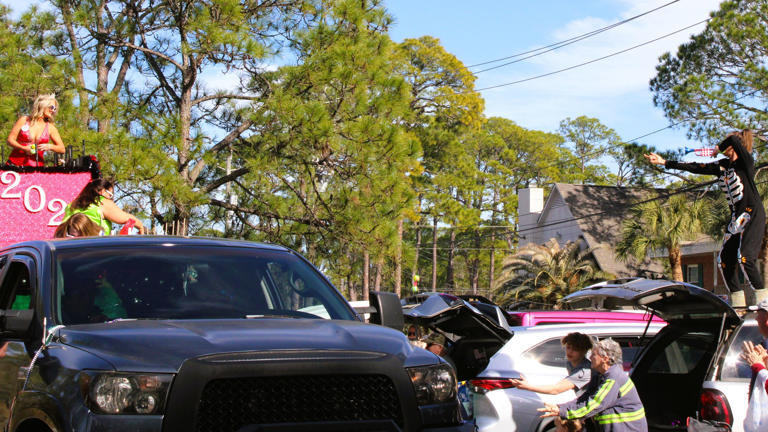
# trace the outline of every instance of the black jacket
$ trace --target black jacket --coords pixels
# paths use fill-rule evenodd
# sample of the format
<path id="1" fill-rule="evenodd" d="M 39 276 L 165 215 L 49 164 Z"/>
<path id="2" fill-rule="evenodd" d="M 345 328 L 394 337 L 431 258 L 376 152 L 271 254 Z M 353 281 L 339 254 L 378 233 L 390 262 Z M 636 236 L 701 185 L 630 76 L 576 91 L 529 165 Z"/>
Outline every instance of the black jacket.
<path id="1" fill-rule="evenodd" d="M 666 161 L 665 168 L 682 170 L 698 174 L 718 175 L 721 187 L 725 193 L 733 219 L 746 212 L 753 218 L 759 214 L 764 214 L 764 208 L 754 180 L 756 172 L 752 156 L 743 146 L 740 138 L 735 135 L 730 135 L 718 146 L 722 149 L 732 146 L 739 158 L 732 162 L 727 157 L 711 163 L 685 163 L 674 161 Z"/>

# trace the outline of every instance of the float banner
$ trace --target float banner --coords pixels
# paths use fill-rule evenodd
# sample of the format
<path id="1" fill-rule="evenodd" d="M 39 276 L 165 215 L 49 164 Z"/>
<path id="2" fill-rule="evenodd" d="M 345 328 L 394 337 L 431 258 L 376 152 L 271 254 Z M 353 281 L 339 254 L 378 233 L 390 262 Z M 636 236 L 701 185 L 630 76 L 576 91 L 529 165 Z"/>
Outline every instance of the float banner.
<path id="1" fill-rule="evenodd" d="M 0 248 L 22 241 L 51 239 L 57 226 L 61 223 L 66 205 L 74 199 L 91 180 L 92 176 L 90 172 L 23 172 L 0 170 Z"/>

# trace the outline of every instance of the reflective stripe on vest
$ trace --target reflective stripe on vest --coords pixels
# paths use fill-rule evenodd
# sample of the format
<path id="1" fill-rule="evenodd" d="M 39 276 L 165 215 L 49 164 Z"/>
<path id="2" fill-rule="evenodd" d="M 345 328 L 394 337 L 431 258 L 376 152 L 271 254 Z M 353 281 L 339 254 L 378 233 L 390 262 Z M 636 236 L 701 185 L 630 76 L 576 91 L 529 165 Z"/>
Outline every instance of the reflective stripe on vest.
<path id="1" fill-rule="evenodd" d="M 567 411 L 567 419 L 572 419 L 581 418 L 586 416 L 601 405 L 606 395 L 611 389 L 616 381 L 608 379 L 596 393 L 594 397 L 588 401 L 588 403 L 582 408 L 572 411 Z"/>
<path id="2" fill-rule="evenodd" d="M 619 396 L 622 397 L 626 395 L 633 387 L 634 389 L 634 384 L 631 379 L 627 379 L 629 380 L 619 389 Z"/>
<path id="3" fill-rule="evenodd" d="M 595 420 L 600 424 L 607 424 L 629 422 L 639 420 L 644 418 L 645 416 L 644 408 L 639 409 L 639 410 L 632 412 L 617 413 L 597 416 L 596 415 Z"/>

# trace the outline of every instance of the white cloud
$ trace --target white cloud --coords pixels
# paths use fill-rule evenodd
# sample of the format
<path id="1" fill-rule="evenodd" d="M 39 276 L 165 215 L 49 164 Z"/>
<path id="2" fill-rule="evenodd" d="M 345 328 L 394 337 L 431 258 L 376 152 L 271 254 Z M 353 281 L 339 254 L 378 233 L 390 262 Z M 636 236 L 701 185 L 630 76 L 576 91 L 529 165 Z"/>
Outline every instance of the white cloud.
<path id="1" fill-rule="evenodd" d="M 654 75 L 659 56 L 666 52 L 676 52 L 677 47 L 705 28 L 705 23 L 695 27 L 622 54 L 565 72 L 539 79 L 483 92 L 486 102 L 486 111 L 489 116 L 498 115 L 513 119 L 523 126 L 554 131 L 559 120 L 567 116 L 590 115 L 617 129 L 624 138 L 663 127 L 666 122 L 658 109 L 653 108 L 648 85 Z M 681 0 L 679 2 L 575 44 L 510 66 L 481 74 L 476 86 L 480 88 L 518 80 L 566 68 L 635 46 L 675 31 L 709 17 L 709 13 L 719 7 L 718 0 Z M 545 45 L 583 34 L 655 8 L 666 2 L 658 0 L 621 0 L 626 9 L 610 20 L 587 16 L 572 20 L 551 32 L 551 40 L 543 43 Z M 646 125 L 638 123 L 644 120 L 658 122 Z"/>

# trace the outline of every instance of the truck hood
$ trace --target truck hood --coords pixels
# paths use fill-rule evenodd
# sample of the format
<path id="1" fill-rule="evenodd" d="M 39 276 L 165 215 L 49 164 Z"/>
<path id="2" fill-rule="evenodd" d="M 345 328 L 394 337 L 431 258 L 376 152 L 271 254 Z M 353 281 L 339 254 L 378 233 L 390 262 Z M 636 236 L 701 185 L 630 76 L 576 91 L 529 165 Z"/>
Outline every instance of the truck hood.
<path id="1" fill-rule="evenodd" d="M 342 350 L 386 353 L 401 359 L 405 366 L 435 363 L 436 359 L 434 355 L 423 350 L 411 348 L 404 334 L 384 327 L 352 321 L 309 319 L 261 318 L 248 320 L 129 320 L 106 323 L 69 326 L 58 330 L 59 342 L 89 352 L 111 363 L 117 371 L 165 372 L 176 373 L 186 359 L 212 354 L 282 350 Z"/>
<path id="2" fill-rule="evenodd" d="M 575 306 L 588 306 L 611 309 L 627 306 L 643 307 L 653 312 L 668 322 L 696 319 L 724 318 L 729 325 L 735 325 L 741 321 L 737 313 L 724 301 L 709 291 L 687 283 L 675 281 L 636 278 L 598 283 L 575 292 L 563 298 L 561 302 Z"/>

